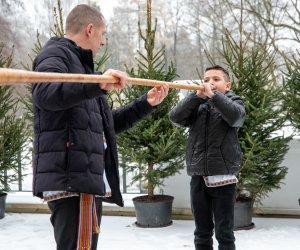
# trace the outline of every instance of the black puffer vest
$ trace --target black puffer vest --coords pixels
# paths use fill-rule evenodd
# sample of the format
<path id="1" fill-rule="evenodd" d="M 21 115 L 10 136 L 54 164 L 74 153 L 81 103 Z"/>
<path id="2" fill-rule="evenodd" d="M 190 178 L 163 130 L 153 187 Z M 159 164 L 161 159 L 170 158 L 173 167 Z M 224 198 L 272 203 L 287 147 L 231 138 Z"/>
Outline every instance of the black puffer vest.
<path id="1" fill-rule="evenodd" d="M 100 89 L 99 84 L 87 83 L 60 83 L 47 83 L 33 84 L 34 134 L 35 132 L 34 147 L 33 192 L 35 196 L 42 197 L 42 191 L 67 191 L 101 195 L 105 195 L 105 185 L 103 179 L 103 173 L 104 167 L 109 184 L 112 190 L 112 197 L 105 200 L 123 207 L 123 202 L 119 187 L 118 155 L 115 134 L 123 132 L 129 129 L 157 109 L 148 103 L 146 94 L 121 109 L 111 111 L 106 98 L 106 92 Z M 94 74 L 93 65 L 92 51 L 80 48 L 71 40 L 64 38 L 51 38 L 42 49 L 34 61 L 33 66 L 33 71 L 46 72 Z M 109 147 L 104 151 L 103 136 L 104 132 Z"/>
<path id="2" fill-rule="evenodd" d="M 238 130 L 243 125 L 245 118 L 245 110 L 243 101 L 240 97 L 235 95 L 233 91 L 229 91 L 224 95 L 216 91 L 211 99 L 207 98 L 203 99 L 199 98 L 195 93 L 192 93 L 183 100 L 169 112 L 169 119 L 177 126 L 190 128 L 189 138 L 186 150 L 186 155 L 187 171 L 189 175 L 203 175 L 207 176 L 229 174 L 238 174 L 241 162 L 241 151 L 238 136 Z"/>

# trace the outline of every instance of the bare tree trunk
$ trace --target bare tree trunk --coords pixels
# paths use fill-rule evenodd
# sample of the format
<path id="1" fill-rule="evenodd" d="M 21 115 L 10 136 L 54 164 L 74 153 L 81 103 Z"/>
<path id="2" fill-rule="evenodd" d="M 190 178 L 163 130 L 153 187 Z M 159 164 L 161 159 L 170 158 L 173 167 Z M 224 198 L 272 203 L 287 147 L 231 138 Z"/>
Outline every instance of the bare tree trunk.
<path id="1" fill-rule="evenodd" d="M 171 1 L 169 2 L 170 6 L 170 13 L 172 20 L 172 21 L 174 28 L 173 34 L 174 36 L 173 52 L 174 62 L 174 67 L 177 68 L 177 47 L 178 35 L 178 31 L 180 16 L 180 11 L 179 0 L 177 0 L 176 4 L 175 17 L 173 14 L 172 6 Z"/>
<path id="2" fill-rule="evenodd" d="M 200 62 L 200 68 L 201 72 L 200 70 L 202 76 L 204 76 L 204 72 L 203 57 L 202 48 L 201 39 L 201 35 L 199 32 L 198 37 L 199 52 Z"/>
<path id="3" fill-rule="evenodd" d="M 217 30 L 216 25 L 217 24 L 213 23 L 213 46 L 212 51 L 213 55 L 213 59 L 215 59 L 216 52 L 217 38 Z"/>
<path id="4" fill-rule="evenodd" d="M 167 73 L 168 69 L 168 59 L 167 48 L 165 47 L 165 52 L 164 56 L 165 64 L 165 70 Z M 167 37 L 167 26 L 165 20 L 164 21 L 164 35 L 166 39 Z M 166 47 L 166 44 L 164 44 L 165 45 Z"/>
<path id="5" fill-rule="evenodd" d="M 140 24 L 140 4 L 138 1 L 138 21 Z M 139 34 L 138 38 L 139 44 L 139 52 L 141 49 L 141 38 Z M 139 30 L 138 31 L 139 33 Z"/>
<path id="6" fill-rule="evenodd" d="M 154 197 L 154 188 L 153 184 L 149 178 L 148 180 L 148 197 L 151 199 L 155 198 Z M 148 173 L 150 173 L 153 169 L 154 164 L 152 160 L 151 162 L 148 163 Z"/>
<path id="7" fill-rule="evenodd" d="M 174 29 L 174 63 L 176 69 L 177 67 L 177 27 L 175 31 Z"/>
<path id="8" fill-rule="evenodd" d="M 168 61 L 167 56 L 168 58 L 167 50 L 165 50 L 164 61 L 165 59 L 165 70 L 167 73 L 168 69 Z"/>

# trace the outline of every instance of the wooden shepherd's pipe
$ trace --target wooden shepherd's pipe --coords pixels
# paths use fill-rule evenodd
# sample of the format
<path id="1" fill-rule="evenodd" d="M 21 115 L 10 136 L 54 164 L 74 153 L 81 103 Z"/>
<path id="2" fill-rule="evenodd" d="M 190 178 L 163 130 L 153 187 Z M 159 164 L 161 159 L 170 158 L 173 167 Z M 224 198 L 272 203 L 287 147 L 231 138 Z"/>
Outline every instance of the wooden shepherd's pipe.
<path id="1" fill-rule="evenodd" d="M 9 85 L 29 83 L 57 82 L 69 82 L 92 83 L 99 83 L 103 82 L 108 83 L 119 83 L 119 78 L 113 77 L 114 76 L 100 75 L 78 74 L 54 73 L 50 73 L 34 72 L 28 71 L 3 68 L 4 69 L 0 69 L 0 85 Z M 170 88 L 184 89 L 191 90 L 204 90 L 203 86 L 183 84 L 168 82 L 159 81 L 134 78 L 129 78 L 128 81 L 129 84 L 149 86 L 161 86 L 167 83 Z"/>

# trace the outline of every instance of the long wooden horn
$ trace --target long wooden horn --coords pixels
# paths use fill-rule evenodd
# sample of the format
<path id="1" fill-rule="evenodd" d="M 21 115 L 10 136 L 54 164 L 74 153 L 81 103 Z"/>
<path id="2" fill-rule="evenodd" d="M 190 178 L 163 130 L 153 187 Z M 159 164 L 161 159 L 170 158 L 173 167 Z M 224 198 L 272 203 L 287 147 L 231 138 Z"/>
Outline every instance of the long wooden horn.
<path id="1" fill-rule="evenodd" d="M 70 82 L 93 83 L 99 83 L 103 82 L 108 83 L 119 83 L 119 78 L 113 77 L 114 76 L 100 75 L 77 74 L 55 73 L 50 73 L 36 72 L 3 68 L 0 71 L 0 85 L 9 85 L 29 83 L 57 82 Z M 128 82 L 129 84 L 149 86 L 161 86 L 167 83 L 170 88 L 184 89 L 191 90 L 204 90 L 203 86 L 192 85 L 167 82 L 151 80 L 135 78 L 129 78 Z"/>

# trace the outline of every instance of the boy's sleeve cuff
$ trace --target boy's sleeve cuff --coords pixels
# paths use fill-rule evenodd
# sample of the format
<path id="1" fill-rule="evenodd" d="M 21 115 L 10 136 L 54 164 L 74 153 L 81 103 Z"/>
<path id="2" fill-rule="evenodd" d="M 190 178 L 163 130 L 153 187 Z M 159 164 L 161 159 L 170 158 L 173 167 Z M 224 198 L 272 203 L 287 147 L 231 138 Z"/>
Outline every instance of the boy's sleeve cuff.
<path id="1" fill-rule="evenodd" d="M 211 106 L 215 106 L 217 102 L 218 103 L 220 103 L 218 104 L 222 103 L 225 97 L 225 95 L 224 95 L 218 91 L 215 91 L 213 96 L 208 101 Z"/>
<path id="2" fill-rule="evenodd" d="M 207 97 L 202 98 L 198 96 L 194 91 L 193 93 L 191 93 L 192 98 L 197 98 L 195 99 L 200 100 L 201 104 L 206 102 L 207 101 Z"/>

